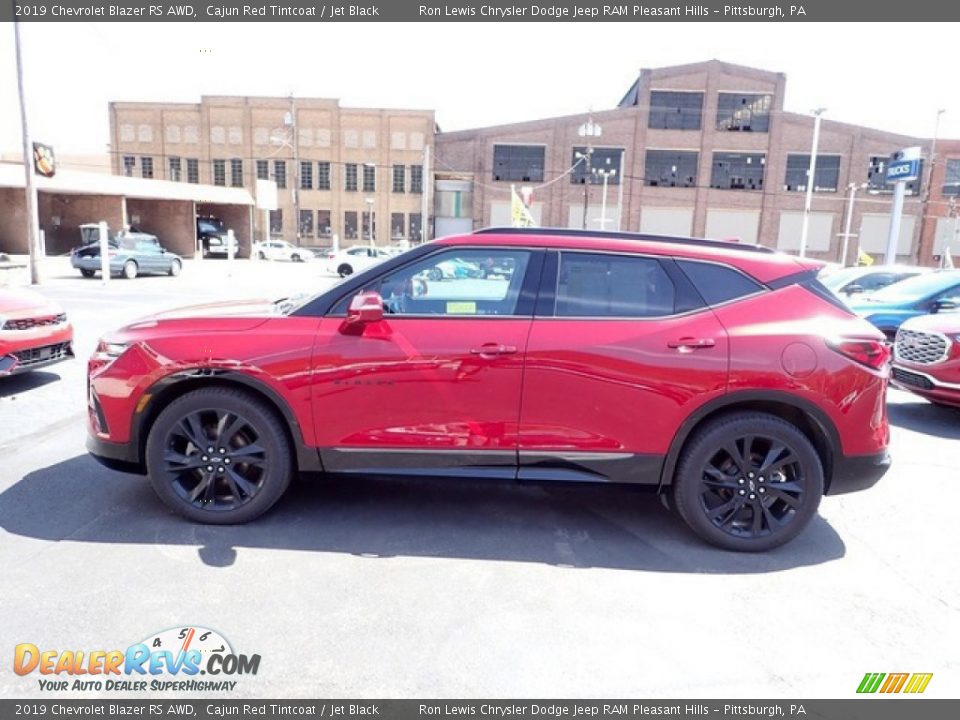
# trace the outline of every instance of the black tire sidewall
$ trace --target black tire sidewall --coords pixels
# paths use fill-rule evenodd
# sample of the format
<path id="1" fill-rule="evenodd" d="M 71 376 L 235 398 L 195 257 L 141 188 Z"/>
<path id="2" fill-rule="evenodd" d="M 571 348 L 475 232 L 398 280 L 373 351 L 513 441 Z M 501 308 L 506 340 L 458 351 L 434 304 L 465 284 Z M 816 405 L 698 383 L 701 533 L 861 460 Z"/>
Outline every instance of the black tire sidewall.
<path id="1" fill-rule="evenodd" d="M 812 443 L 800 429 L 782 419 L 761 413 L 731 415 L 714 421 L 695 433 L 685 447 L 678 464 L 673 487 L 673 500 L 678 512 L 689 527 L 699 536 L 708 542 L 724 549 L 745 552 L 757 552 L 769 550 L 789 542 L 802 532 L 816 514 L 824 487 L 824 473 L 821 461 Z M 771 437 L 787 444 L 798 457 L 806 482 L 802 505 L 788 525 L 776 533 L 758 538 L 741 538 L 733 536 L 714 526 L 703 510 L 700 499 L 701 470 L 705 463 L 717 450 L 724 440 L 750 434 L 756 434 Z"/>
<path id="2" fill-rule="evenodd" d="M 353 271 L 351 266 L 348 264 L 341 264 L 338 268 L 337 272 L 340 277 L 347 277 L 352 274 Z"/>
<path id="3" fill-rule="evenodd" d="M 210 524 L 236 524 L 251 521 L 269 510 L 283 495 L 290 483 L 293 472 L 292 452 L 281 422 L 271 408 L 256 398 L 242 391 L 229 388 L 218 387 L 192 391 L 170 403 L 159 415 L 151 427 L 146 446 L 145 459 L 150 482 L 160 499 L 173 511 L 193 521 Z M 224 410 L 241 414 L 253 425 L 260 437 L 258 441 L 265 448 L 268 461 L 267 475 L 262 488 L 252 500 L 233 510 L 213 512 L 194 507 L 182 500 L 169 483 L 163 470 L 163 453 L 168 432 L 185 414 L 206 409 Z"/>

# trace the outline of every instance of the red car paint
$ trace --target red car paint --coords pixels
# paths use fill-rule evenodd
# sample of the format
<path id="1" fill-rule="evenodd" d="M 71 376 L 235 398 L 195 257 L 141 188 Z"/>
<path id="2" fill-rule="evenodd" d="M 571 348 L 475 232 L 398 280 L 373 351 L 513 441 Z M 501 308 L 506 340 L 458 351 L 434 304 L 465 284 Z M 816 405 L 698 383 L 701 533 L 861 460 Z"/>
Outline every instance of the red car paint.
<path id="1" fill-rule="evenodd" d="M 0 290 L 0 377 L 42 368 L 73 357 L 72 345 L 73 329 L 60 305 L 31 290 L 8 288 Z"/>
<path id="2" fill-rule="evenodd" d="M 902 324 L 896 337 L 893 365 L 893 382 L 897 387 L 912 392 L 933 402 L 960 407 L 960 312 L 944 312 L 911 319 Z"/>

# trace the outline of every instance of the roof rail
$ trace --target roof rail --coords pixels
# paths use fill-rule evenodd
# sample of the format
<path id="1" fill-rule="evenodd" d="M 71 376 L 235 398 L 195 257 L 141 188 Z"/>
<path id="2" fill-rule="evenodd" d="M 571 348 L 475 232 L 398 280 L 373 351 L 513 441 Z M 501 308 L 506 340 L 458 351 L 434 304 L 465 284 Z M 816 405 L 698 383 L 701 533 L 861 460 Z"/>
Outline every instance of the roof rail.
<path id="1" fill-rule="evenodd" d="M 565 228 L 535 227 L 490 227 L 474 230 L 473 234 L 490 234 L 547 235 L 577 237 L 589 237 L 632 240 L 706 247 L 723 247 L 728 249 L 768 254 L 778 252 L 771 248 L 756 244 L 675 236 L 647 234 L 636 232 L 588 230 Z"/>

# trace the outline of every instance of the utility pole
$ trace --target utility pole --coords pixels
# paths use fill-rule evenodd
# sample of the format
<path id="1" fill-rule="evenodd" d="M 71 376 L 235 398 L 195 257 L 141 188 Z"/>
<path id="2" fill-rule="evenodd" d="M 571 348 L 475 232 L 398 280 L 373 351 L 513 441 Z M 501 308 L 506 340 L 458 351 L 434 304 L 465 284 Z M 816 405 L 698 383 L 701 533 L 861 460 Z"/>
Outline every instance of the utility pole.
<path id="1" fill-rule="evenodd" d="M 430 183 L 430 145 L 426 144 L 423 150 L 423 162 L 421 174 L 421 242 L 427 242 L 429 238 L 428 230 L 429 226 L 429 196 L 431 184 Z"/>
<path id="2" fill-rule="evenodd" d="M 588 115 L 587 123 L 579 127 L 578 134 L 586 139 L 585 158 L 586 165 L 584 186 L 582 228 L 584 230 L 588 229 L 587 217 L 588 209 L 589 188 L 591 183 L 592 175 L 592 138 L 600 136 L 602 132 L 600 126 L 595 124 L 592 119 L 592 110 Z"/>
<path id="3" fill-rule="evenodd" d="M 866 184 L 849 183 L 848 188 L 849 193 L 845 224 L 845 230 L 842 235 L 843 241 L 841 254 L 839 259 L 842 266 L 846 267 L 848 253 L 849 239 L 854 236 L 851 232 L 851 228 L 856 190 L 865 188 Z"/>
<path id="4" fill-rule="evenodd" d="M 811 151 L 807 179 L 804 211 L 802 222 L 801 235 L 799 253 L 800 257 L 805 257 L 807 245 L 812 198 L 815 181 L 816 162 L 821 124 L 821 116 L 826 108 L 818 108 L 812 111 L 814 115 L 814 126 Z"/>
<path id="5" fill-rule="evenodd" d="M 299 248 L 301 244 L 300 196 L 301 176 L 296 108 L 293 93 L 291 92 L 290 97 L 291 137 L 291 141 L 293 153 L 294 171 L 294 181 L 292 189 L 293 194 L 294 214 L 294 220 L 296 232 L 296 244 Z"/>
<path id="6" fill-rule="evenodd" d="M 20 24 L 14 19 L 14 25 L 16 60 L 19 102 L 20 106 L 24 171 L 25 175 L 26 217 L 29 260 L 30 284 L 39 284 L 40 280 L 39 271 L 39 246 L 38 198 L 34 178 L 32 145 L 29 133 L 25 99 L 20 33 Z"/>
<path id="7" fill-rule="evenodd" d="M 939 130 L 941 116 L 945 113 L 946 109 L 938 109 L 936 116 L 934 132 L 932 140 L 930 156 L 929 168 L 926 181 L 924 184 L 920 212 L 919 234 L 917 246 L 917 263 L 919 264 L 927 218 L 927 214 L 930 198 L 932 181 L 937 158 L 936 153 L 936 148 Z"/>
<path id="8" fill-rule="evenodd" d="M 594 171 L 597 175 L 602 177 L 603 181 L 601 212 L 601 217 L 599 221 L 601 231 L 606 230 L 606 224 L 609 220 L 606 216 L 607 204 L 607 191 L 609 178 L 617 175 L 617 169 L 606 170 L 600 169 Z"/>

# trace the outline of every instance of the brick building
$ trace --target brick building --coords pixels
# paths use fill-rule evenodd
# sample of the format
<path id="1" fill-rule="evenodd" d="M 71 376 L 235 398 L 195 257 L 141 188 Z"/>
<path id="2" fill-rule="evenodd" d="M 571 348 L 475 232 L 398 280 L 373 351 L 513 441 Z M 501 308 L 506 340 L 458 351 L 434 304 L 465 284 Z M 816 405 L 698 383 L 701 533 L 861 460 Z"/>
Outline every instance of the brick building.
<path id="1" fill-rule="evenodd" d="M 344 244 L 372 239 L 380 244 L 407 239 L 415 241 L 420 238 L 424 148 L 433 144 L 435 125 L 433 111 L 345 108 L 333 99 L 203 96 L 198 104 L 114 102 L 110 104 L 111 155 L 114 174 L 243 188 L 255 193 L 257 179 L 273 180 L 277 186 L 277 211 L 255 213 L 255 238 L 263 239 L 268 222 L 271 235 L 307 245 L 327 245 L 335 232 Z"/>
<path id="2" fill-rule="evenodd" d="M 929 197 L 921 244 L 921 257 L 932 257 L 934 261 L 939 261 L 945 247 L 949 246 L 955 263 L 960 267 L 960 140 L 938 140 L 935 151 L 936 157 L 931 169 L 929 187 Z"/>
<path id="3" fill-rule="evenodd" d="M 490 225 L 509 225 L 510 185 L 532 187 L 531 212 L 545 226 L 582 227 L 585 207 L 588 227 L 722 238 L 734 237 L 794 252 L 799 247 L 814 117 L 784 111 L 785 75 L 715 61 L 643 71 L 616 108 L 599 112 L 439 134 L 436 147 L 436 234 Z M 808 238 L 808 254 L 828 260 L 840 259 L 849 185 L 857 188 L 848 258 L 855 257 L 858 240 L 865 251 L 881 257 L 886 249 L 892 189 L 884 180 L 885 163 L 891 152 L 918 144 L 927 158 L 931 141 L 833 121 L 823 117 Z M 935 222 L 924 222 L 925 243 L 919 244 L 923 191 L 918 182 L 908 186 L 898 249 L 899 261 L 933 263 Z M 950 147 L 956 161 L 935 166 L 933 184 L 942 183 L 943 172 L 960 182 L 960 143 L 941 143 L 937 149 Z M 926 208 L 943 207 L 934 191 Z M 606 217 L 602 219 L 604 174 L 606 178 Z"/>

